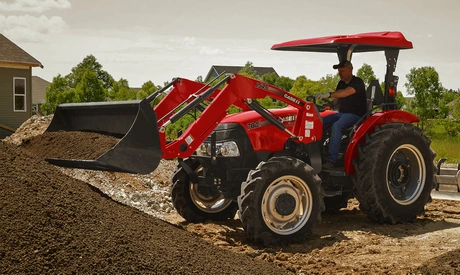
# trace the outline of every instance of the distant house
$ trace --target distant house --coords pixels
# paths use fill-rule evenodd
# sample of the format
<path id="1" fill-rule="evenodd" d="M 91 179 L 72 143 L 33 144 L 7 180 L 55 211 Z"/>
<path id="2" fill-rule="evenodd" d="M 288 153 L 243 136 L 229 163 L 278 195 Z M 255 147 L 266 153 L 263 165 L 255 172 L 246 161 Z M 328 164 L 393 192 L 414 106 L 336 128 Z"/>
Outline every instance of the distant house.
<path id="1" fill-rule="evenodd" d="M 37 76 L 32 76 L 32 115 L 37 114 L 42 114 L 41 109 L 40 109 L 42 104 L 45 103 L 46 88 L 50 85 L 50 82 L 41 78 Z"/>
<path id="2" fill-rule="evenodd" d="M 32 111 L 32 67 L 44 67 L 40 62 L 0 33 L 0 139 L 9 135 L 25 121 L 31 117 Z"/>
<path id="3" fill-rule="evenodd" d="M 204 83 L 207 83 L 223 72 L 228 73 L 236 74 L 245 66 L 223 66 L 213 65 L 210 69 L 204 80 Z M 271 67 L 254 67 L 254 69 L 257 73 L 258 76 L 261 76 L 265 74 L 275 73 L 277 77 L 278 76 L 279 76 L 275 70 Z"/>

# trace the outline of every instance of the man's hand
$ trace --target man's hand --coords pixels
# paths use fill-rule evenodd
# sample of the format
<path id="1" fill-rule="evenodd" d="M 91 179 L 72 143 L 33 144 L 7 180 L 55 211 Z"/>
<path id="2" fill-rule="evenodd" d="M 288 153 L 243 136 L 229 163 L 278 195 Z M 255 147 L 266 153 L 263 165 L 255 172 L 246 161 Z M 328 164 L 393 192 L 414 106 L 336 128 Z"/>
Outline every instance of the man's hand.
<path id="1" fill-rule="evenodd" d="M 319 93 L 315 95 L 315 97 L 317 100 L 321 99 L 325 99 L 330 98 L 330 92 L 326 92 L 324 93 Z"/>

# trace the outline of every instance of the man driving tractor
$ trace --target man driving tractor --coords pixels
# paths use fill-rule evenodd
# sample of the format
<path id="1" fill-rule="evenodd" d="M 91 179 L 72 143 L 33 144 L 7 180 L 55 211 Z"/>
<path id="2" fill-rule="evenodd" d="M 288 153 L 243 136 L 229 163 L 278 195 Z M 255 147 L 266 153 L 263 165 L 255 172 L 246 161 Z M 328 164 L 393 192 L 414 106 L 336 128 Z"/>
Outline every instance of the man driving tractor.
<path id="1" fill-rule="evenodd" d="M 340 144 L 342 136 L 342 130 L 347 128 L 358 122 L 360 118 L 366 114 L 367 110 L 366 104 L 367 104 L 365 85 L 362 79 L 352 74 L 353 67 L 351 62 L 347 60 L 344 60 L 332 68 L 337 69 L 341 80 L 339 82 L 334 92 L 330 92 L 320 93 L 315 95 L 316 99 L 326 99 L 333 98 L 333 106 L 339 105 L 339 109 L 337 113 L 329 115 L 323 118 L 324 129 L 332 128 L 329 145 L 327 162 L 323 164 L 323 168 L 330 169 L 336 166 L 337 159 L 339 154 Z"/>

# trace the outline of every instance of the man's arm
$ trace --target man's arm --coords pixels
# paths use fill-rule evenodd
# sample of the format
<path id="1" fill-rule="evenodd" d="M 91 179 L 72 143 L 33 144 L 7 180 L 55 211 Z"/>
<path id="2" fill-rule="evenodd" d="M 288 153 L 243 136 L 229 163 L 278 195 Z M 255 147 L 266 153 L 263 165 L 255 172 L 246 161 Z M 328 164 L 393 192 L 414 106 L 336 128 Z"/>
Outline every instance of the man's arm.
<path id="1" fill-rule="evenodd" d="M 336 90 L 336 91 L 331 93 L 330 96 L 330 97 L 335 99 L 338 98 L 343 98 L 351 95 L 357 92 L 356 91 L 353 87 L 352 87 L 350 86 L 344 89 Z"/>

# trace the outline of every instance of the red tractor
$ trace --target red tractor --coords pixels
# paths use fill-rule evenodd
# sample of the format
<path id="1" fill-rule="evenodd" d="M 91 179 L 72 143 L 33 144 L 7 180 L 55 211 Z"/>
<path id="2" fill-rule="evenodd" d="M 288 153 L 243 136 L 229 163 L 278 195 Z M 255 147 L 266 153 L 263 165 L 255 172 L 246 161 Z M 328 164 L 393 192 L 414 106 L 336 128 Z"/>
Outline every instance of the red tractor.
<path id="1" fill-rule="evenodd" d="M 220 221 L 234 218 L 237 212 L 245 230 L 254 241 L 267 245 L 302 242 L 309 236 L 322 211 L 335 212 L 346 205 L 349 198 L 356 197 L 360 204 L 360 208 L 369 218 L 378 222 L 394 224 L 414 221 L 424 210 L 435 184 L 434 152 L 430 148 L 430 140 L 413 123 L 420 121 L 415 115 L 398 109 L 395 103 L 398 77 L 394 75 L 399 51 L 413 46 L 400 32 L 377 32 L 352 35 L 334 36 L 291 41 L 274 45 L 272 50 L 328 52 L 337 54 L 339 61 L 351 59 L 353 53 L 383 51 L 387 61 L 384 94 L 376 80 L 368 88 L 368 113 L 355 125 L 343 133 L 340 161 L 341 167 L 328 170 L 321 169 L 327 154 L 329 130 L 323 129 L 322 118 L 329 112 L 311 98 L 304 99 L 269 84 L 239 75 L 228 74 L 212 85 L 176 78 L 167 86 L 141 101 L 104 103 L 64 104 L 58 107 L 48 131 L 92 131 L 122 137 L 118 144 L 95 160 L 47 159 L 51 163 L 59 166 L 133 173 L 149 173 L 157 167 L 161 159 L 178 159 L 178 166 L 171 178 L 172 201 L 178 213 L 189 222 Z M 190 114 L 195 115 L 196 120 L 175 140 L 167 140 L 165 132 L 167 126 Z M 279 109 L 266 109 L 256 101 L 267 97 L 284 103 L 286 107 Z M 150 103 L 162 93 L 167 95 L 152 109 Z M 232 106 L 239 108 L 239 113 L 228 115 L 227 110 Z"/>

